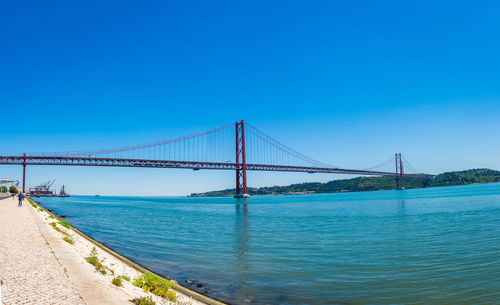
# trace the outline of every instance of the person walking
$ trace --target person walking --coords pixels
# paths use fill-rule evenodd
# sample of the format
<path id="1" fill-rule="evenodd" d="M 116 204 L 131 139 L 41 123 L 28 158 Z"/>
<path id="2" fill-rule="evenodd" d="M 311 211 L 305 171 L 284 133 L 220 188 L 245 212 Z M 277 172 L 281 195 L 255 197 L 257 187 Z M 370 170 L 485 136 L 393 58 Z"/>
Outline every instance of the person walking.
<path id="1" fill-rule="evenodd" d="M 18 207 L 22 207 L 23 194 L 21 193 L 20 192 L 18 196 L 19 200 Z"/>

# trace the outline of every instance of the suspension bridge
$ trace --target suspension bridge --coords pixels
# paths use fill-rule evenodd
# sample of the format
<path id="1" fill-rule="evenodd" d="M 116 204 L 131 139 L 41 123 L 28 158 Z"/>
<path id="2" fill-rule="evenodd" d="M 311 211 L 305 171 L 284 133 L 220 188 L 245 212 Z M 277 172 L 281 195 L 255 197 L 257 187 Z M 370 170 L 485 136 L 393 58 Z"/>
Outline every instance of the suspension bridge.
<path id="1" fill-rule="evenodd" d="M 129 146 L 125 146 L 107 149 L 72 151 L 68 152 L 34 153 L 10 156 L 0 156 L 0 164 L 7 165 L 22 165 L 23 171 L 22 191 L 25 192 L 26 166 L 54 165 L 59 166 L 92 166 L 125 167 L 174 168 L 200 170 L 230 170 L 235 171 L 236 185 L 235 198 L 242 198 L 249 197 L 247 193 L 247 171 L 269 171 L 342 174 L 370 176 L 390 176 L 396 179 L 397 188 L 404 189 L 404 178 L 432 179 L 431 175 L 421 174 L 403 157 L 401 153 L 397 153 L 386 161 L 373 167 L 365 169 L 347 169 L 323 163 L 300 153 L 269 136 L 252 125 L 242 120 L 203 132 L 158 142 Z M 395 171 L 389 171 L 377 170 L 389 164 L 395 165 Z M 405 173 L 405 169 L 411 169 L 410 173 Z"/>

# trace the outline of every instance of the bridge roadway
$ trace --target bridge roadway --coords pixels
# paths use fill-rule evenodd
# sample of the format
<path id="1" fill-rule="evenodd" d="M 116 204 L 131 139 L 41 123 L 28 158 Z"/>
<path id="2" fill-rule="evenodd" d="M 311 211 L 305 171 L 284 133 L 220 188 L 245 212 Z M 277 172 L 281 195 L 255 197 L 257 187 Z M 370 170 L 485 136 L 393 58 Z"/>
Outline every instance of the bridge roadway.
<path id="1" fill-rule="evenodd" d="M 67 166 L 97 166 L 120 167 L 137 167 L 160 168 L 177 168 L 199 170 L 203 169 L 212 170 L 241 170 L 244 166 L 238 163 L 216 162 L 183 161 L 163 160 L 128 159 L 118 158 L 75 157 L 54 156 L 0 156 L 0 164 L 9 165 L 44 165 Z M 263 171 L 297 172 L 318 173 L 344 174 L 357 175 L 386 176 L 391 176 L 395 177 L 400 175 L 395 172 L 389 172 L 365 170 L 347 169 L 340 168 L 320 167 L 294 166 L 284 165 L 254 164 L 246 163 L 246 170 Z M 429 179 L 433 176 L 422 174 L 403 174 L 403 177 L 417 178 L 422 179 Z"/>

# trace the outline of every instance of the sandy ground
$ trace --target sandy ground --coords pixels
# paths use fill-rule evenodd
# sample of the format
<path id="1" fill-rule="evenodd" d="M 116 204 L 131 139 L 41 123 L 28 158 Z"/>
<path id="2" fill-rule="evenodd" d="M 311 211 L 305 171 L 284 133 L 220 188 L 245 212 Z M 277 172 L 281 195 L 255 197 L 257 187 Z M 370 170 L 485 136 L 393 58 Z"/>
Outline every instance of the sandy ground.
<path id="1" fill-rule="evenodd" d="M 25 200 L 22 208 L 17 208 L 17 200 L 4 198 L 0 200 L 0 278 L 5 283 L 2 287 L 3 305 L 20 304 L 133 304 L 128 301 L 134 297 L 151 296 L 157 304 L 175 304 L 164 299 L 148 293 L 124 280 L 123 287 L 118 287 L 112 284 L 114 276 L 123 275 L 127 276 L 132 280 L 142 273 L 118 259 L 100 247 L 96 247 L 99 259 L 108 270 L 107 275 L 103 275 L 95 270 L 85 259 L 95 245 L 72 230 L 57 224 L 58 228 L 68 233 L 75 241 L 73 245 L 63 240 L 64 235 L 50 227 L 49 222 L 57 222 L 50 214 L 40 209 L 34 208 Z M 177 291 L 177 304 L 187 305 L 188 304 L 197 305 L 204 304 Z"/>

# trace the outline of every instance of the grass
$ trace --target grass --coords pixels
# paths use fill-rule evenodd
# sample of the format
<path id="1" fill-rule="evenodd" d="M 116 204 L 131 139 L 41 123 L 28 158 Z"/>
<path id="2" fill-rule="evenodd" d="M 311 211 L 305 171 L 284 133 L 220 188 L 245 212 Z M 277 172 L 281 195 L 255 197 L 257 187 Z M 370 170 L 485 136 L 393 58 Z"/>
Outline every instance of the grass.
<path id="1" fill-rule="evenodd" d="M 130 282 L 130 277 L 123 275 L 121 275 L 120 278 L 129 282 Z"/>
<path id="2" fill-rule="evenodd" d="M 98 262 L 98 258 L 96 257 L 94 257 L 90 256 L 92 257 L 87 257 L 86 259 L 89 264 L 90 262 L 90 264 L 95 266 Z"/>
<path id="3" fill-rule="evenodd" d="M 106 275 L 107 273 L 106 267 L 100 262 L 97 256 L 98 254 L 97 249 L 94 247 L 91 249 L 90 256 L 86 258 L 87 262 L 94 266 L 96 271 L 100 272 L 101 274 Z"/>
<path id="4" fill-rule="evenodd" d="M 112 283 L 113 284 L 116 286 L 121 287 L 123 286 L 122 279 L 119 275 L 118 277 L 113 278 Z"/>
<path id="5" fill-rule="evenodd" d="M 31 207 L 37 208 L 37 205 L 28 197 L 25 198 L 29 201 L 28 202 L 33 206 Z"/>
<path id="6" fill-rule="evenodd" d="M 128 301 L 132 302 L 133 304 L 140 305 L 155 305 L 156 303 L 152 300 L 151 296 L 147 296 L 149 297 L 137 297 Z"/>
<path id="7" fill-rule="evenodd" d="M 54 216 L 52 215 L 49 216 L 50 219 L 54 219 Z"/>
<path id="8" fill-rule="evenodd" d="M 53 229 L 68 237 L 70 237 L 69 233 L 60 229 L 57 225 L 57 223 L 53 222 L 49 223 L 49 225 L 51 225 Z"/>
<path id="9" fill-rule="evenodd" d="M 168 280 L 155 275 L 151 273 L 144 273 L 135 279 L 133 283 L 136 286 L 141 288 L 147 292 L 151 292 L 156 295 L 166 298 L 171 301 L 175 302 L 177 298 L 175 291 L 172 290 L 173 283 Z"/>
<path id="10" fill-rule="evenodd" d="M 71 227 L 69 223 L 67 221 L 61 220 L 59 222 L 60 226 L 61 224 L 64 228 L 65 227 L 69 229 Z"/>
<path id="11" fill-rule="evenodd" d="M 44 211 L 43 210 L 43 209 L 39 207 L 38 210 L 40 212 Z"/>
<path id="12" fill-rule="evenodd" d="M 68 236 L 66 236 L 62 239 L 72 245 L 76 242 L 75 241 L 72 237 Z"/>
<path id="13" fill-rule="evenodd" d="M 97 262 L 94 266 L 95 266 L 95 270 L 99 272 L 104 275 L 108 274 L 107 273 L 107 271 L 103 264 L 98 261 Z"/>
<path id="14" fill-rule="evenodd" d="M 176 302 L 177 300 L 177 296 L 174 290 L 171 289 L 167 291 L 167 293 L 166 298 L 172 302 Z"/>

